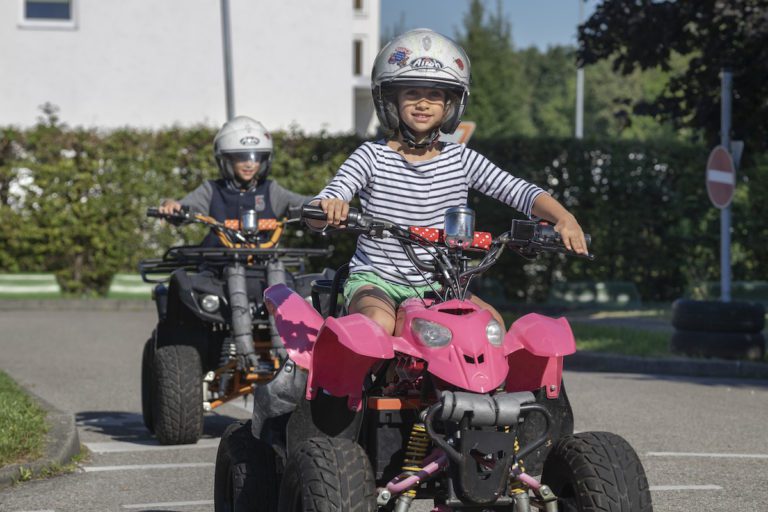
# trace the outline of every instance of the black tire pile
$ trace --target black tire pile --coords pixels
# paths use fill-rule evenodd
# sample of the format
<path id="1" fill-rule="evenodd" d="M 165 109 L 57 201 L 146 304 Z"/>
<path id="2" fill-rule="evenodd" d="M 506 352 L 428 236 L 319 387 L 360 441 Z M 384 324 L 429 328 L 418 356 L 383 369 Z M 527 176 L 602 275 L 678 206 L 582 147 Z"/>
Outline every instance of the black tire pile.
<path id="1" fill-rule="evenodd" d="M 765 326 L 765 308 L 761 303 L 748 302 L 695 301 L 687 299 L 679 299 L 672 304 L 672 324 L 675 330 L 670 343 L 671 352 L 689 356 L 735 359 L 759 360 L 765 358 L 766 344 L 762 331 Z"/>

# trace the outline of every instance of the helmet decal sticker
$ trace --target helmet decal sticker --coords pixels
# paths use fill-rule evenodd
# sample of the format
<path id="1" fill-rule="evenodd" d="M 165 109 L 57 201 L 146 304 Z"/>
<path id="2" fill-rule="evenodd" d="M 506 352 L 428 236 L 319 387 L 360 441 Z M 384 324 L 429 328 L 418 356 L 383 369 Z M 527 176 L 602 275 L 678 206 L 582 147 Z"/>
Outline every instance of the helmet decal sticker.
<path id="1" fill-rule="evenodd" d="M 432 42 L 430 37 L 429 36 L 425 36 L 422 40 L 422 46 L 424 50 L 429 51 L 431 47 Z"/>
<path id="2" fill-rule="evenodd" d="M 256 195 L 254 198 L 254 209 L 257 211 L 264 211 L 266 206 L 265 207 L 265 202 L 264 195 Z"/>
<path id="3" fill-rule="evenodd" d="M 388 60 L 388 64 L 396 64 L 402 68 L 407 64 L 409 55 L 411 54 L 411 50 L 407 48 L 402 47 L 398 47 L 390 56 Z"/>
<path id="4" fill-rule="evenodd" d="M 253 136 L 247 136 L 240 139 L 240 143 L 245 146 L 252 145 L 258 145 L 260 141 L 257 137 Z"/>
<path id="5" fill-rule="evenodd" d="M 463 71 L 464 69 L 464 64 L 462 60 L 463 59 L 458 58 L 454 60 L 459 69 Z"/>
<path id="6" fill-rule="evenodd" d="M 441 69 L 445 66 L 439 60 L 429 57 L 419 57 L 411 62 L 411 68 L 418 69 L 426 68 L 427 69 Z"/>

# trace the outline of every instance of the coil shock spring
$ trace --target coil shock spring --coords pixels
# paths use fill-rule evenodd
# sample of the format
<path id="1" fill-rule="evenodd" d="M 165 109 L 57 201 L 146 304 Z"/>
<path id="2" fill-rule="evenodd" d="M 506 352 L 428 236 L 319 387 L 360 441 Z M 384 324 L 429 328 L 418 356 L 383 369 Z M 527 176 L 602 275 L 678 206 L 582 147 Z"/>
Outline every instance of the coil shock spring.
<path id="1" fill-rule="evenodd" d="M 510 496 L 527 493 L 529 488 L 521 482 L 515 479 L 510 475 L 509 488 L 509 492 Z M 514 445 L 514 453 L 517 454 L 520 448 L 519 444 L 519 440 L 517 436 L 515 436 Z M 517 466 L 524 472 L 525 470 L 522 459 L 516 461 Z"/>
<path id="2" fill-rule="evenodd" d="M 423 423 L 414 423 L 410 435 L 406 448 L 402 469 L 403 473 L 416 473 L 422 469 L 422 462 L 426 456 L 430 441 Z M 403 495 L 413 499 L 416 494 L 416 488 L 403 492 Z"/>

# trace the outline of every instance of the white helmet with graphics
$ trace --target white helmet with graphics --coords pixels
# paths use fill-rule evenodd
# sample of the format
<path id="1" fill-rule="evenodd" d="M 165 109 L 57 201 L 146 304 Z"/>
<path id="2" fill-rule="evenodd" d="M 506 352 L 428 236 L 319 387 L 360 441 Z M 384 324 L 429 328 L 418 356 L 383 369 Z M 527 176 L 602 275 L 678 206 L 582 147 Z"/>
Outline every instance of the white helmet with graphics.
<path id="1" fill-rule="evenodd" d="M 444 89 L 447 93 L 446 113 L 440 130 L 446 133 L 453 133 L 457 127 L 465 110 L 470 92 L 470 64 L 467 54 L 459 45 L 450 39 L 429 29 L 414 29 L 394 38 L 380 51 L 375 60 L 372 72 L 371 83 L 373 97 L 376 113 L 381 124 L 386 130 L 400 130 L 408 143 L 409 130 L 400 122 L 396 97 L 396 88 L 405 86 L 416 87 L 431 87 Z M 435 129 L 431 142 L 440 134 Z"/>
<path id="2" fill-rule="evenodd" d="M 258 173 L 255 177 L 255 181 L 260 181 L 266 177 L 271 165 L 273 149 L 273 144 L 271 136 L 263 125 L 257 121 L 247 116 L 237 116 L 223 125 L 214 138 L 214 153 L 222 178 L 235 181 L 234 164 L 242 161 L 253 160 L 261 163 Z"/>

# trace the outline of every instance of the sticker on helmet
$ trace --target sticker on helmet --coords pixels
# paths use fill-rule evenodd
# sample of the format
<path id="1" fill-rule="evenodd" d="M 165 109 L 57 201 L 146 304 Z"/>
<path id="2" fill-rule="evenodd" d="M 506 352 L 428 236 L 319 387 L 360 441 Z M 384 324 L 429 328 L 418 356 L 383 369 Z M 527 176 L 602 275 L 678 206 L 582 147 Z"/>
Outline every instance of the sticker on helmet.
<path id="1" fill-rule="evenodd" d="M 426 68 L 429 69 L 441 69 L 445 66 L 439 60 L 429 57 L 419 57 L 411 62 L 411 68 L 418 69 Z"/>
<path id="2" fill-rule="evenodd" d="M 256 195 L 254 198 L 254 209 L 257 211 L 264 211 L 265 209 L 265 202 L 264 195 Z"/>
<path id="3" fill-rule="evenodd" d="M 409 49 L 402 47 L 398 47 L 390 56 L 388 60 L 388 64 L 397 64 L 400 68 L 404 67 L 408 63 L 408 58 L 411 53 Z"/>
<path id="4" fill-rule="evenodd" d="M 459 69 L 463 71 L 464 69 L 464 64 L 462 60 L 463 59 L 458 58 L 454 60 Z"/>
<path id="5" fill-rule="evenodd" d="M 240 143 L 245 146 L 254 145 L 258 145 L 260 141 L 257 137 L 253 136 L 247 136 L 240 139 Z"/>

